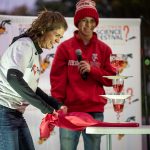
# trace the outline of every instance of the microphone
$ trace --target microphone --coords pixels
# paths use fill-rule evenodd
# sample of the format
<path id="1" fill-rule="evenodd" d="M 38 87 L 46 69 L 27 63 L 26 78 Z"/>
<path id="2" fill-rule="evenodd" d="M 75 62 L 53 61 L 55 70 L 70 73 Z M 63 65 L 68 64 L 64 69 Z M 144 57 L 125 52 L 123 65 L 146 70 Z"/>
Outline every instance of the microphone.
<path id="1" fill-rule="evenodd" d="M 82 61 L 82 51 L 79 49 L 78 48 L 75 52 L 77 57 L 77 59 L 79 62 Z M 88 72 L 84 72 L 86 73 L 81 74 L 81 76 L 83 80 L 87 80 L 88 74 Z"/>

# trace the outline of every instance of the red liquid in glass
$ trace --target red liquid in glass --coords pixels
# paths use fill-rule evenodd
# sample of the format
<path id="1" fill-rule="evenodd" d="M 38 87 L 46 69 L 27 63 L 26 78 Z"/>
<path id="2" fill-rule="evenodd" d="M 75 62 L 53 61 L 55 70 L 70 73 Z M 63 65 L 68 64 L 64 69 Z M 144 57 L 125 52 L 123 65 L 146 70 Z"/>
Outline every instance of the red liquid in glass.
<path id="1" fill-rule="evenodd" d="M 125 68 L 127 65 L 127 61 L 123 60 L 115 60 L 111 61 L 112 68 L 113 67 L 118 69 Z"/>
<path id="2" fill-rule="evenodd" d="M 124 104 L 113 104 L 114 110 L 116 112 L 122 112 L 123 110 Z"/>
<path id="3" fill-rule="evenodd" d="M 123 88 L 123 84 L 115 84 L 114 83 L 113 88 L 116 93 L 120 93 L 121 92 Z"/>

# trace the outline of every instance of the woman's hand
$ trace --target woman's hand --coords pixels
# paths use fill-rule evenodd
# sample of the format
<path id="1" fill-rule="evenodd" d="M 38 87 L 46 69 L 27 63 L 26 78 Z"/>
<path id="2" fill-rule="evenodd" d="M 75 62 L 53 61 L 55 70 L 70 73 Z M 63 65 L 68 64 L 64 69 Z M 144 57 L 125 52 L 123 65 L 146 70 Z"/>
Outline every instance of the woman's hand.
<path id="1" fill-rule="evenodd" d="M 58 113 L 55 109 L 52 114 L 56 117 L 58 118 Z"/>
<path id="2" fill-rule="evenodd" d="M 56 117 L 58 117 L 59 113 L 57 112 L 60 111 L 61 111 L 65 114 L 67 114 L 67 106 L 63 105 L 63 107 L 62 105 L 58 111 L 56 111 L 55 109 L 52 114 Z"/>
<path id="3" fill-rule="evenodd" d="M 67 106 L 63 105 L 64 106 L 61 106 L 59 110 L 62 110 L 64 114 L 67 114 L 67 110 L 68 110 Z"/>

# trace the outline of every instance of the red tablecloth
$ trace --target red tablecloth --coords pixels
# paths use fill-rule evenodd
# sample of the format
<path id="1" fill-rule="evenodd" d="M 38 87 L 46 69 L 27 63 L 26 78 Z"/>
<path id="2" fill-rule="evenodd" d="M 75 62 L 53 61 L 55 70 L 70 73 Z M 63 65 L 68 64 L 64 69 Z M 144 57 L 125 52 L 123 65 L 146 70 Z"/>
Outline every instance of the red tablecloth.
<path id="1" fill-rule="evenodd" d="M 139 125 L 140 124 L 135 122 L 117 123 L 103 122 L 95 120 L 92 116 L 87 113 L 81 112 L 72 112 L 68 113 L 65 115 L 60 111 L 58 116 L 57 117 L 52 114 L 47 114 L 42 120 L 40 127 L 40 138 L 43 139 L 41 138 L 47 139 L 49 137 L 55 126 L 72 130 L 84 130 L 86 127 L 91 126 L 108 127 L 138 127 Z"/>

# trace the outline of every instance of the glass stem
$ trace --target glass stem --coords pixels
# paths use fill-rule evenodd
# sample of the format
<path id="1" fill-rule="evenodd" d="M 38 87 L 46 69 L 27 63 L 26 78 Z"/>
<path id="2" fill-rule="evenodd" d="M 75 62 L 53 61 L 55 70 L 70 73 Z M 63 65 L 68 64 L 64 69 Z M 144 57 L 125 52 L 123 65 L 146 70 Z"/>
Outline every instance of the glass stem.
<path id="1" fill-rule="evenodd" d="M 120 122 L 120 114 L 121 113 L 117 112 L 117 122 Z"/>

